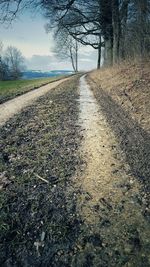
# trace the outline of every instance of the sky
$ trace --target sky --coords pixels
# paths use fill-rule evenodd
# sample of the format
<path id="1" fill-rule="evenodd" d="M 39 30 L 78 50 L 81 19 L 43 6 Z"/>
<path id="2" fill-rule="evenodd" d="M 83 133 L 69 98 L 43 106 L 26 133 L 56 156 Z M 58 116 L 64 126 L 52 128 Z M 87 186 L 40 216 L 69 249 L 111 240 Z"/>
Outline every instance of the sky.
<path id="1" fill-rule="evenodd" d="M 52 33 L 47 34 L 44 27 L 46 23 L 46 21 L 42 16 L 38 15 L 31 16 L 31 14 L 27 13 L 20 15 L 18 19 L 10 25 L 0 25 L 0 39 L 3 43 L 5 49 L 9 45 L 17 47 L 22 53 L 25 58 L 25 64 L 27 69 L 49 71 L 47 70 L 68 69 L 72 69 L 72 67 L 69 59 L 61 60 L 63 59 L 58 59 L 53 51 L 55 46 Z M 79 50 L 79 70 L 88 70 L 96 68 L 97 55 L 97 51 L 92 48 L 93 47 L 87 46 L 82 46 Z"/>

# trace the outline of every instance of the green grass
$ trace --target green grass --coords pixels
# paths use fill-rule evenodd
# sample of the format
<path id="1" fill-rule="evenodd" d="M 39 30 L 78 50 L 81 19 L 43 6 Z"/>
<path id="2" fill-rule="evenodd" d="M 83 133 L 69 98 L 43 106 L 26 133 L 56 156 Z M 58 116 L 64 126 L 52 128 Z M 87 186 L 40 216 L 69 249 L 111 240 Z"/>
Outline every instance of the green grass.
<path id="1" fill-rule="evenodd" d="M 0 103 L 2 103 L 17 96 L 29 91 L 33 89 L 35 89 L 50 82 L 57 80 L 63 77 L 61 76 L 58 77 L 46 78 L 45 78 L 29 80 L 25 80 L 9 81 L 0 81 Z"/>

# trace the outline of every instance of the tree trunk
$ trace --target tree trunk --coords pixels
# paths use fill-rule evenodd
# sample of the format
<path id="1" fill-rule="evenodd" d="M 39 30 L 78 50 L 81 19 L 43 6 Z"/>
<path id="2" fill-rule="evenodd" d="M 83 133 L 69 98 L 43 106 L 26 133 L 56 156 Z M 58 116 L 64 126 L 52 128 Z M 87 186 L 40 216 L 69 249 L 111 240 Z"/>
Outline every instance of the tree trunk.
<path id="1" fill-rule="evenodd" d="M 120 38 L 120 24 L 119 7 L 119 0 L 112 0 L 112 18 L 113 34 L 113 63 L 117 63 L 119 60 L 119 54 Z"/>
<path id="2" fill-rule="evenodd" d="M 100 34 L 99 41 L 98 54 L 98 60 L 97 65 L 97 69 L 100 69 L 101 65 L 101 36 Z"/>
<path id="3" fill-rule="evenodd" d="M 104 58 L 104 66 L 111 66 L 113 63 L 113 59 L 112 61 L 113 57 L 112 58 L 113 54 L 113 43 L 111 37 L 110 39 L 106 39 L 105 41 L 105 45 Z"/>
<path id="4" fill-rule="evenodd" d="M 70 56 L 72 65 L 74 72 L 76 72 L 76 68 L 74 63 L 73 52 L 72 54 L 72 49 L 70 47 Z"/>
<path id="5" fill-rule="evenodd" d="M 76 44 L 74 45 L 76 45 L 75 52 L 75 68 L 77 73 L 78 71 L 78 42 L 76 40 Z"/>
<path id="6" fill-rule="evenodd" d="M 120 19 L 122 23 L 120 24 L 122 24 L 121 31 L 121 36 L 120 45 L 119 52 L 119 56 L 121 59 L 125 59 L 126 57 L 126 48 L 127 50 L 126 43 L 127 27 L 128 10 L 129 1 L 131 0 L 125 0 L 122 5 L 120 13 L 121 13 L 121 15 Z"/>
<path id="7" fill-rule="evenodd" d="M 147 31 L 147 25 L 148 9 L 148 1 L 146 0 L 141 0 L 143 1 L 138 0 L 136 1 L 137 7 L 137 11 L 138 9 L 137 16 L 137 17 L 139 25 L 138 29 L 139 39 L 139 53 L 142 60 L 145 56 L 145 39 Z"/>

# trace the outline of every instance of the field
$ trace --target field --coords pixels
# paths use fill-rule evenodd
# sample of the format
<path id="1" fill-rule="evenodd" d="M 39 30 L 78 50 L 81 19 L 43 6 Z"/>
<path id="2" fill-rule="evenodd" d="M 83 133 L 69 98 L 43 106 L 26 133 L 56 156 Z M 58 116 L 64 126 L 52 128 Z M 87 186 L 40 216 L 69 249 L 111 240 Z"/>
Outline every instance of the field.
<path id="1" fill-rule="evenodd" d="M 0 81 L 0 103 L 2 103 L 17 96 L 27 92 L 34 89 L 38 88 L 43 85 L 45 85 L 49 83 L 59 79 L 63 77 L 61 76 L 62 77 L 58 76 L 60 77 L 45 78 L 29 80 L 25 80 L 9 81 Z"/>

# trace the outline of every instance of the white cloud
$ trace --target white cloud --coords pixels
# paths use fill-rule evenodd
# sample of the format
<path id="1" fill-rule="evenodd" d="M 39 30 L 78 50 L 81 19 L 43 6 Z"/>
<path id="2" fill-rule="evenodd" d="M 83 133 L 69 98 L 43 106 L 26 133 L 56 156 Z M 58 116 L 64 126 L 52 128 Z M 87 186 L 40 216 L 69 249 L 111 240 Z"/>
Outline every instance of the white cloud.
<path id="1" fill-rule="evenodd" d="M 72 69 L 72 67 L 69 61 L 63 60 L 65 61 L 60 60 L 54 56 L 52 55 L 34 55 L 30 58 L 26 58 L 26 65 L 28 69 L 39 70 L 47 71 L 49 70 L 66 69 Z"/>
<path id="2" fill-rule="evenodd" d="M 91 54 L 96 50 L 94 49 L 90 46 L 81 46 L 79 50 L 79 54 L 87 56 L 90 54 Z"/>
<path id="3" fill-rule="evenodd" d="M 5 40 L 4 42 L 3 40 L 4 46 L 5 47 L 6 47 L 10 45 L 13 46 L 17 47 L 22 53 L 24 56 L 28 58 L 33 56 L 34 54 L 39 55 L 45 56 L 43 55 L 48 54 L 51 56 L 54 54 L 50 49 L 47 44 L 36 45 L 35 43 L 29 42 L 24 42 L 19 40 L 15 40 L 9 41 L 11 40 Z"/>
<path id="4" fill-rule="evenodd" d="M 93 64 L 93 60 L 89 58 L 80 58 L 80 62 L 92 62 Z"/>
<path id="5" fill-rule="evenodd" d="M 28 69 L 39 70 L 47 71 L 50 70 L 54 70 L 63 69 L 72 70 L 72 66 L 70 61 L 69 59 L 65 60 L 59 59 L 52 55 L 34 55 L 30 58 L 26 58 L 26 65 Z M 79 60 L 79 70 L 88 70 L 92 69 L 96 67 L 96 59 L 94 58 L 88 58 L 80 57 Z"/>

